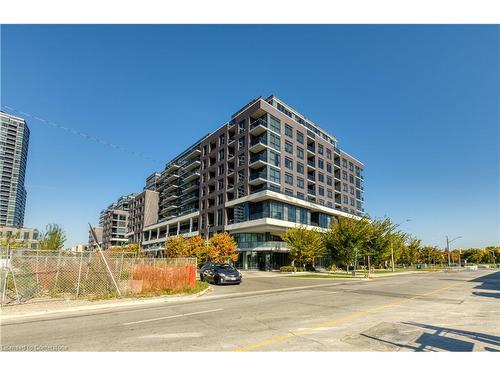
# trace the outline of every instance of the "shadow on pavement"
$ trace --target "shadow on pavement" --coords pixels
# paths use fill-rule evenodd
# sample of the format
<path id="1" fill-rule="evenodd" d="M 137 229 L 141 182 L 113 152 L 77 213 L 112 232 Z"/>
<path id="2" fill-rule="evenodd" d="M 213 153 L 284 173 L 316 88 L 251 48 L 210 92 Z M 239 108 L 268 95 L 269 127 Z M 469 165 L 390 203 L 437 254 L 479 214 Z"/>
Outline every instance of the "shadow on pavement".
<path id="1" fill-rule="evenodd" d="M 497 298 L 496 299 L 500 298 L 500 271 L 487 275 L 483 276 L 470 280 L 470 282 L 480 282 L 481 284 L 474 287 L 474 289 L 481 289 L 481 291 L 472 291 L 473 295 L 481 297 Z"/>
<path id="2" fill-rule="evenodd" d="M 480 342 L 485 344 L 484 351 L 496 352 L 500 351 L 500 337 L 483 333 L 449 328 L 412 322 L 403 322 L 404 325 L 416 327 L 420 329 L 419 336 L 409 342 L 398 342 L 394 339 L 382 338 L 371 334 L 361 333 L 361 336 L 395 347 L 412 351 L 421 352 L 443 351 L 456 352 L 466 352 L 473 351 L 476 343 Z"/>

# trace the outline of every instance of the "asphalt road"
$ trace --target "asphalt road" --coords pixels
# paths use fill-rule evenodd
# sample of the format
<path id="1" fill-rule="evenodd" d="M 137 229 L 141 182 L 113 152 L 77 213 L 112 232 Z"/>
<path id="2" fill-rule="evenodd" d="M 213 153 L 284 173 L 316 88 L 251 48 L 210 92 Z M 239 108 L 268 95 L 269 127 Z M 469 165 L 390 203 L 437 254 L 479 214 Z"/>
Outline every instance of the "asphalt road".
<path id="1" fill-rule="evenodd" d="M 328 279 L 317 280 L 282 277 L 247 277 L 241 286 L 216 286 L 212 293 L 189 301 L 102 311 L 60 314 L 2 323 L 0 333 L 3 350 L 26 350 L 26 346 L 71 351 L 500 351 L 500 272 L 488 271 L 465 271 L 461 272 L 414 274 L 380 278 L 368 281 L 335 281 Z"/>

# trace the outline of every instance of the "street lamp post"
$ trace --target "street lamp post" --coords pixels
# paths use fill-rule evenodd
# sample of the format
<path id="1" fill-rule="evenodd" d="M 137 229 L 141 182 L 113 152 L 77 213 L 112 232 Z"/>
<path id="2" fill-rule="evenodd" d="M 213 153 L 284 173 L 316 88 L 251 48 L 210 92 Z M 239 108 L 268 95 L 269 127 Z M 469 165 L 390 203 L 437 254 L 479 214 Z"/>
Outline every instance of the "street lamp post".
<path id="1" fill-rule="evenodd" d="M 456 240 L 460 238 L 462 238 L 462 236 L 459 236 L 451 240 L 450 241 L 448 235 L 446 235 L 447 248 L 448 258 L 448 266 L 451 267 L 451 257 L 450 253 L 449 244 Z M 460 264 L 459 265 L 460 267 Z"/>
<path id="2" fill-rule="evenodd" d="M 394 251 L 393 247 L 392 236 L 390 241 L 391 253 L 391 258 L 392 272 L 395 272 L 395 268 Z M 399 226 L 403 224 L 404 223 L 411 221 L 411 219 L 406 219 L 406 220 L 394 226 L 394 229 Z"/>

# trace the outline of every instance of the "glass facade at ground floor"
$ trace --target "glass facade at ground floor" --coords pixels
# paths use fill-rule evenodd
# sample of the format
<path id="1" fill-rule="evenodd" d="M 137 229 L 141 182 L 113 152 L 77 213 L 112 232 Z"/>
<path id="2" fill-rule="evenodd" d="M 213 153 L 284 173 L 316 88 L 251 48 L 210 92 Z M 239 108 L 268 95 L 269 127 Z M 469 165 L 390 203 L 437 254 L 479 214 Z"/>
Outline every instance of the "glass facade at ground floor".
<path id="1" fill-rule="evenodd" d="M 289 252 L 279 252 L 269 251 L 263 250 L 265 251 L 243 251 L 239 252 L 239 256 L 238 260 L 235 264 L 236 268 L 243 270 L 255 270 L 266 271 L 279 270 L 280 267 L 290 264 L 289 256 Z"/>

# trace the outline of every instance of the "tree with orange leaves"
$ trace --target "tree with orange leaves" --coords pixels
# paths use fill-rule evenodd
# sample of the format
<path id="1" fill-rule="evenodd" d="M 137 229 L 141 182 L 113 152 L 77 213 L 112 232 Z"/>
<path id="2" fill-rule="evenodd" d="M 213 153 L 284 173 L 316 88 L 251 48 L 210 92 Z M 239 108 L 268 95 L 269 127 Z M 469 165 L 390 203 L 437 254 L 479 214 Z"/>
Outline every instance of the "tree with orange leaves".
<path id="1" fill-rule="evenodd" d="M 218 233 L 209 239 L 207 253 L 207 259 L 215 263 L 224 263 L 230 261 L 236 262 L 238 259 L 237 244 L 232 236 L 228 232 Z"/>

